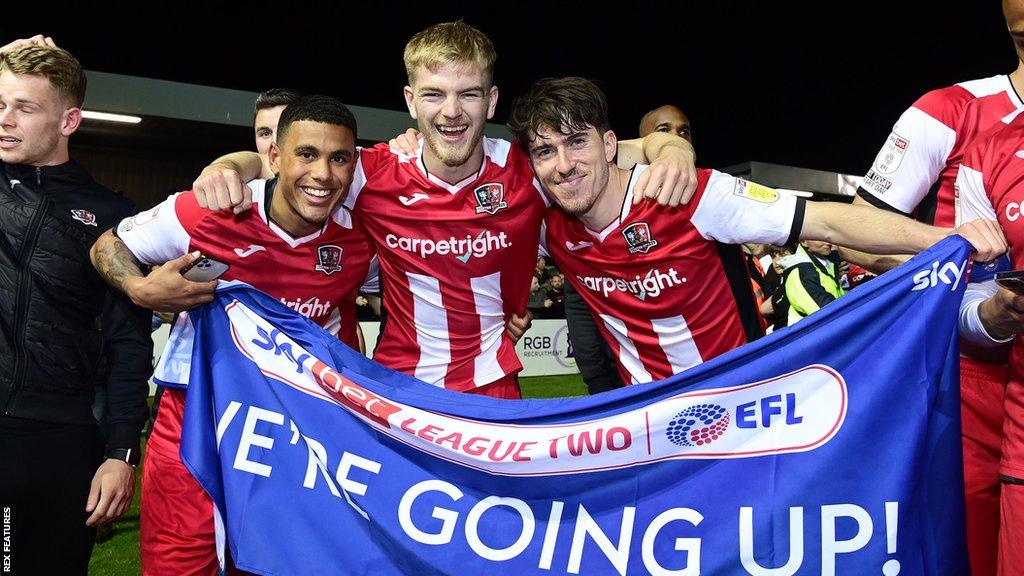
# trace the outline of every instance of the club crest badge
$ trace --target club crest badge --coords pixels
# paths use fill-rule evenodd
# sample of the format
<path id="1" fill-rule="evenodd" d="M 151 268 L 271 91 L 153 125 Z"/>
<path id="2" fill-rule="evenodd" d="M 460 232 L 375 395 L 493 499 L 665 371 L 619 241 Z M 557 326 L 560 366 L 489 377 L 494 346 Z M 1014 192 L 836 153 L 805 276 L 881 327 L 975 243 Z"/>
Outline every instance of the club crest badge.
<path id="1" fill-rule="evenodd" d="M 340 246 L 334 245 L 320 245 L 317 249 L 318 264 L 313 268 L 328 275 L 342 270 L 341 261 L 343 250 Z"/>
<path id="2" fill-rule="evenodd" d="M 94 226 L 98 227 L 95 215 L 88 211 L 83 209 L 73 209 L 71 211 L 72 217 L 86 225 Z"/>
<path id="3" fill-rule="evenodd" d="M 477 187 L 474 191 L 474 197 L 477 203 L 476 214 L 484 213 L 493 214 L 508 206 L 503 197 L 503 184 L 491 182 Z"/>
<path id="4" fill-rule="evenodd" d="M 649 226 L 646 222 L 636 222 L 623 229 L 622 233 L 629 247 L 629 254 L 642 253 L 647 254 L 651 248 L 658 245 L 658 241 L 652 237 Z"/>

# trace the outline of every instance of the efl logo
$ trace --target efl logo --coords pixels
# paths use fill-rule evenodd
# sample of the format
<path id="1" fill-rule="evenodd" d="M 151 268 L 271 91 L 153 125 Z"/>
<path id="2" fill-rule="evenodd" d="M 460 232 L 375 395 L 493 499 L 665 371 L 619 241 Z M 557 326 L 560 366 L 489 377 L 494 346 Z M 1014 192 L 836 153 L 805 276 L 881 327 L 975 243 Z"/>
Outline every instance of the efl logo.
<path id="1" fill-rule="evenodd" d="M 941 283 L 950 286 L 951 292 L 956 290 L 966 269 L 967 261 L 965 260 L 958 266 L 951 262 L 947 262 L 941 265 L 938 261 L 933 262 L 931 268 L 925 269 L 918 272 L 912 277 L 914 284 L 912 291 L 922 290 L 935 287 Z"/>
<path id="2" fill-rule="evenodd" d="M 675 444 L 682 446 L 703 446 L 716 440 L 727 431 L 731 418 L 729 412 L 723 407 L 716 404 L 701 404 L 687 409 L 677 414 L 674 420 L 670 421 L 667 430 L 667 437 Z"/>
<path id="3" fill-rule="evenodd" d="M 846 384 L 840 374 L 827 366 L 811 365 L 797 371 L 768 380 L 730 388 L 695 391 L 664 400 L 648 407 L 646 420 L 656 430 L 661 427 L 661 434 L 651 435 L 650 454 L 657 460 L 683 458 L 741 458 L 808 451 L 827 443 L 840 429 L 845 419 L 847 404 Z"/>
<path id="4" fill-rule="evenodd" d="M 876 158 L 874 165 L 878 173 L 885 175 L 892 174 L 898 169 L 901 164 L 909 145 L 909 141 L 892 131 L 883 147 L 879 152 Z"/>

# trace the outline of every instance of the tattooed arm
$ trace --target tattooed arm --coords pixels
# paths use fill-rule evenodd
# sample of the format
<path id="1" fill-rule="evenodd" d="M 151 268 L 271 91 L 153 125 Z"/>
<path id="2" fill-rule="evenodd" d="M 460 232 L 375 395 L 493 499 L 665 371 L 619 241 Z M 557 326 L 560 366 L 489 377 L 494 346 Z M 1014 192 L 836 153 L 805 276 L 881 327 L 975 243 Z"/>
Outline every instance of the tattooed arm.
<path id="1" fill-rule="evenodd" d="M 189 253 L 156 267 L 147 275 L 143 273 L 140 262 L 121 240 L 110 230 L 106 230 L 92 247 L 90 256 L 94 266 L 107 283 L 128 296 L 139 306 L 160 312 L 179 312 L 211 301 L 218 281 L 194 282 L 185 279 L 179 271 L 198 257 L 198 252 Z"/>

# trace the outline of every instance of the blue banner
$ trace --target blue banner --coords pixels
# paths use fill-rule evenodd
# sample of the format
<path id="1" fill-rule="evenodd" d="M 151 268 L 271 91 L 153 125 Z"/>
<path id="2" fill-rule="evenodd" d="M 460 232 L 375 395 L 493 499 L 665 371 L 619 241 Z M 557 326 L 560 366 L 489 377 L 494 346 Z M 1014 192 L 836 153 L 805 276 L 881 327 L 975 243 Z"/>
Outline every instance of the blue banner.
<path id="1" fill-rule="evenodd" d="M 182 459 L 214 499 L 226 527 L 226 540 L 236 567 L 260 574 L 611 574 L 784 576 L 798 574 L 962 575 L 968 573 L 964 543 L 956 330 L 958 306 L 967 280 L 968 244 L 951 237 L 795 325 L 668 380 L 582 398 L 506 401 L 443 391 L 372 363 L 269 296 L 240 286 L 219 291 L 214 302 L 192 313 L 196 335 L 182 446 Z"/>

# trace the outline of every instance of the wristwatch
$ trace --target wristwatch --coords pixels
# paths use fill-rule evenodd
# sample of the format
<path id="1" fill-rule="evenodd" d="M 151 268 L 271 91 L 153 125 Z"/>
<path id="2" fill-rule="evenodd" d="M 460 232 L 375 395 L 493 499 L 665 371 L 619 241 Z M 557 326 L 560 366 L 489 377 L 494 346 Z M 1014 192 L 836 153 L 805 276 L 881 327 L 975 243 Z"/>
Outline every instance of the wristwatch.
<path id="1" fill-rule="evenodd" d="M 140 460 L 141 454 L 139 449 L 123 448 L 115 448 L 107 451 L 105 455 L 105 459 L 111 459 L 125 462 L 134 468 L 139 464 Z"/>

